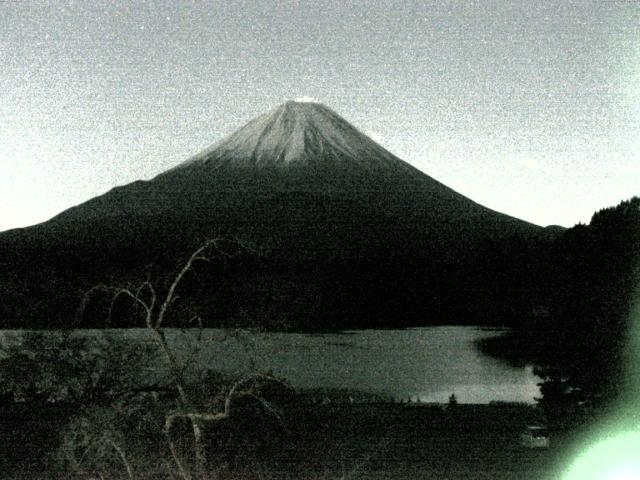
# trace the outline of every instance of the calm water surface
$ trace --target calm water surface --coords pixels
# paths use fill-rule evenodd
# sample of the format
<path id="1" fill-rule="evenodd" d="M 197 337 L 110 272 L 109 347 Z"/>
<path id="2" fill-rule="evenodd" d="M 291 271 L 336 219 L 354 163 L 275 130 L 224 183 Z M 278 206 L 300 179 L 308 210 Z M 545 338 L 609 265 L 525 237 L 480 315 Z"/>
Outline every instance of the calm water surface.
<path id="1" fill-rule="evenodd" d="M 447 326 L 394 330 L 368 330 L 326 334 L 268 333 L 255 333 L 240 331 L 235 335 L 220 329 L 205 329 L 197 342 L 198 332 L 167 329 L 167 337 L 183 362 L 187 357 L 198 364 L 231 374 L 269 370 L 275 374 L 287 378 L 295 388 L 341 388 L 362 390 L 404 400 L 410 399 L 426 402 L 445 402 L 453 392 L 461 403 L 485 403 L 492 400 L 530 402 L 539 395 L 538 378 L 532 373 L 532 367 L 517 368 L 482 354 L 475 347 L 475 340 L 497 335 L 501 332 L 472 327 L 458 327 Z M 150 333 L 143 329 L 107 331 L 109 335 L 151 340 Z M 105 331 L 84 330 L 78 334 L 98 336 Z"/>
<path id="2" fill-rule="evenodd" d="M 456 327 L 446 326 L 395 330 L 369 330 L 327 334 L 309 334 L 279 333 L 257 334 L 242 333 L 236 338 L 220 341 L 224 331 L 211 329 L 205 331 L 202 338 L 204 349 L 197 355 L 198 361 L 229 373 L 240 373 L 257 369 L 271 371 L 286 378 L 297 388 L 311 388 L 315 387 L 359 389 L 400 399 L 411 399 L 427 402 L 445 402 L 453 392 L 462 403 L 485 403 L 492 400 L 530 402 L 540 393 L 536 383 L 541 380 L 533 374 L 532 367 L 517 368 L 482 354 L 475 347 L 476 340 L 501 333 L 473 327 Z M 175 331 L 170 331 L 169 338 L 186 351 L 193 342 L 194 332 Z"/>

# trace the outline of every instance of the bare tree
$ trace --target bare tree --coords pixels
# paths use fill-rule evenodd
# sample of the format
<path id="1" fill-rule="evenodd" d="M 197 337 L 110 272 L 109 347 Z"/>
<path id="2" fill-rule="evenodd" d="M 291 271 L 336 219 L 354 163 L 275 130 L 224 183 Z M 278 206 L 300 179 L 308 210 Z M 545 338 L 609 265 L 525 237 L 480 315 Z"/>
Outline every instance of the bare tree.
<path id="1" fill-rule="evenodd" d="M 63 440 L 61 452 L 73 471 L 82 475 L 88 475 L 94 472 L 103 478 L 107 476 L 103 472 L 111 467 L 114 461 L 121 463 L 125 470 L 129 480 L 134 480 L 135 476 L 133 466 L 126 451 L 124 435 L 113 425 L 118 421 L 116 413 L 111 409 L 99 408 L 94 410 L 89 414 L 82 415 L 73 419 L 67 427 Z"/>
<path id="2" fill-rule="evenodd" d="M 172 381 L 178 393 L 179 408 L 169 413 L 165 419 L 164 432 L 173 460 L 181 477 L 185 480 L 192 480 L 193 477 L 180 455 L 172 434 L 174 424 L 177 419 L 186 419 L 190 422 L 193 439 L 194 470 L 196 478 L 203 478 L 206 474 L 207 457 L 203 439 L 203 427 L 205 423 L 216 424 L 231 417 L 234 403 L 241 399 L 251 398 L 261 405 L 263 414 L 282 424 L 282 417 L 278 409 L 259 395 L 260 385 L 271 382 L 290 388 L 287 383 L 271 375 L 255 374 L 239 380 L 227 390 L 223 410 L 219 412 L 203 409 L 191 396 L 185 376 L 185 365 L 181 365 L 174 349 L 170 346 L 165 333 L 165 324 L 168 313 L 179 297 L 177 291 L 185 278 L 199 262 L 209 263 L 216 257 L 230 258 L 247 249 L 239 243 L 235 243 L 235 252 L 230 252 L 222 248 L 223 239 L 210 239 L 197 248 L 182 266 L 169 285 L 165 295 L 160 295 L 149 277 L 134 288 L 97 285 L 90 289 L 85 296 L 80 311 L 83 311 L 93 293 L 104 292 L 110 295 L 109 318 L 111 318 L 116 302 L 121 298 L 127 298 L 137 307 L 142 310 L 145 326 L 150 332 L 167 363 Z M 196 322 L 202 330 L 202 318 L 197 314 L 190 319 L 190 323 Z M 126 457 L 120 455 L 124 462 Z M 127 468 L 128 474 L 133 470 Z"/>

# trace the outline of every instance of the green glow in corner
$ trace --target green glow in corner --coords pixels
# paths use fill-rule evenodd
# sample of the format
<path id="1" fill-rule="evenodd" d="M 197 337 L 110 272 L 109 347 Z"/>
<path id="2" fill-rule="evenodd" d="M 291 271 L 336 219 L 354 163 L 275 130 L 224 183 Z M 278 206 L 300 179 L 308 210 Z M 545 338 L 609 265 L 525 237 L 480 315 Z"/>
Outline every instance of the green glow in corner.
<path id="1" fill-rule="evenodd" d="M 640 480 L 640 431 L 619 434 L 614 437 L 602 440 L 589 449 L 582 455 L 578 457 L 565 476 L 563 480 Z"/>
<path id="2" fill-rule="evenodd" d="M 586 442 L 581 454 L 577 455 L 564 475 L 562 480 L 640 480 L 640 410 L 640 298 L 638 285 L 630 312 L 628 337 L 629 341 L 626 352 L 627 364 L 624 394 L 614 413 L 605 426 L 592 434 L 592 438 Z"/>

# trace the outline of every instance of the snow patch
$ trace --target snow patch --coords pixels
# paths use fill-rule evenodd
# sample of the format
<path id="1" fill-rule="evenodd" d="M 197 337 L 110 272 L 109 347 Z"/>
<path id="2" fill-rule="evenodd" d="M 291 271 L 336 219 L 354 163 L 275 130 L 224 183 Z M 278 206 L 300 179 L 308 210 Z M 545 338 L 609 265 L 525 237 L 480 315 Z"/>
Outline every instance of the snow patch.
<path id="1" fill-rule="evenodd" d="M 184 166 L 195 163 L 215 165 L 219 167 L 227 165 L 246 168 L 260 168 L 293 165 L 334 165 L 339 161 L 343 170 L 348 169 L 360 172 L 405 170 L 410 169 L 406 163 L 396 157 L 369 137 L 363 134 L 334 112 L 310 97 L 299 97 L 294 101 L 289 101 L 275 109 L 251 121 L 243 127 L 213 146 L 185 162 Z M 379 136 L 374 134 L 374 138 L 380 140 Z"/>
<path id="2" fill-rule="evenodd" d="M 299 97 L 297 97 L 293 100 L 296 102 L 303 103 L 320 103 L 319 100 L 309 96 L 303 96 Z"/>

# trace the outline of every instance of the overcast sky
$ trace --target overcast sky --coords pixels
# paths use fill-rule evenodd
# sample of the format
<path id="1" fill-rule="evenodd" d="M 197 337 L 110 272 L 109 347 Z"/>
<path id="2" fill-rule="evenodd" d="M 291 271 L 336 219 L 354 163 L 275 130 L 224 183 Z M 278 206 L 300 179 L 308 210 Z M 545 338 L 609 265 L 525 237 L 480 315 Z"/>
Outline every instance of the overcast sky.
<path id="1" fill-rule="evenodd" d="M 401 158 L 481 204 L 541 225 L 587 222 L 594 211 L 640 193 L 640 0 L 421 2 L 234 1 L 206 2 L 166 0 L 151 2 L 0 0 L 0 230 L 40 222 L 67 208 L 122 184 L 155 176 L 225 136 L 254 117 L 291 98 L 306 96 L 323 102 Z"/>

